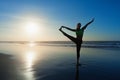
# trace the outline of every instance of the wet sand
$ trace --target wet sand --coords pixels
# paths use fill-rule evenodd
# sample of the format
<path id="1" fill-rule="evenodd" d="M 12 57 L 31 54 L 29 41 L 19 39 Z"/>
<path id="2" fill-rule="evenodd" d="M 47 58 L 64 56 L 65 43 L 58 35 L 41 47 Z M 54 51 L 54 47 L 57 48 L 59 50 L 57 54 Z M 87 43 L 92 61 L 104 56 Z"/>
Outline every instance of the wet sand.
<path id="1" fill-rule="evenodd" d="M 43 80 L 120 80 L 119 73 L 120 75 L 120 60 L 119 55 L 120 57 L 120 51 L 119 49 L 115 49 L 89 48 L 82 48 L 81 51 L 81 56 L 80 61 L 82 65 L 83 66 L 76 67 L 76 55 L 75 50 L 77 50 L 73 47 L 69 47 L 43 46 L 36 46 L 30 47 L 26 45 L 7 45 L 9 44 L 3 45 L 4 44 L 0 45 L 0 80 Z"/>

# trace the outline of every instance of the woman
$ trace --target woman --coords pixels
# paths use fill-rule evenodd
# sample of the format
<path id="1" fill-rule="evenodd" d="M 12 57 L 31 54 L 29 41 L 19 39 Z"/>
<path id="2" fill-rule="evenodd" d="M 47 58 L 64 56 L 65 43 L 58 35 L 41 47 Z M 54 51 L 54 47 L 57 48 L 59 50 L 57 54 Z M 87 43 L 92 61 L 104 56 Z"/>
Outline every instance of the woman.
<path id="1" fill-rule="evenodd" d="M 78 23 L 76 27 L 76 29 L 72 29 L 64 26 L 61 26 L 61 28 L 59 30 L 67 37 L 76 44 L 77 58 L 77 65 L 79 65 L 80 52 L 82 41 L 83 34 L 85 29 L 86 29 L 88 25 L 92 23 L 94 20 L 94 18 L 84 26 L 81 28 L 81 23 Z M 76 33 L 76 37 L 74 37 L 70 35 L 69 35 L 62 30 L 62 28 L 63 28 L 67 29 Z"/>

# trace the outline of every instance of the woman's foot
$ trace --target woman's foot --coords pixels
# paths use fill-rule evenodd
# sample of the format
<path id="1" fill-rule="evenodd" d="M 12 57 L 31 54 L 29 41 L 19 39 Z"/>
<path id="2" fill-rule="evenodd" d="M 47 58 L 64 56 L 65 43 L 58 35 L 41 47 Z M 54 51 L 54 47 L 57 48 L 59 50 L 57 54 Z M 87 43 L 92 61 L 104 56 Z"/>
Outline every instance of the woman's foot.
<path id="1" fill-rule="evenodd" d="M 62 25 L 59 30 L 62 31 Z"/>
<path id="2" fill-rule="evenodd" d="M 82 66 L 82 64 L 78 63 L 77 62 L 76 66 Z"/>

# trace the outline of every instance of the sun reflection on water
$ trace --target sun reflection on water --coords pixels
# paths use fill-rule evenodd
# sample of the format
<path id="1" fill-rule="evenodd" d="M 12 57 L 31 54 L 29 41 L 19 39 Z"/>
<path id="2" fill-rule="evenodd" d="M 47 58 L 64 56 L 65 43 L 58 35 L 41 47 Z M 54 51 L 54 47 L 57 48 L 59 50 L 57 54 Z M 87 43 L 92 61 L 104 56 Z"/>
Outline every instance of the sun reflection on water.
<path id="1" fill-rule="evenodd" d="M 31 41 L 32 42 L 28 43 L 28 44 L 29 47 L 33 47 L 37 44 L 35 42 Z"/>
<path id="2" fill-rule="evenodd" d="M 35 59 L 35 54 L 36 54 L 34 50 L 28 50 L 26 53 L 25 60 L 26 58 L 26 74 L 27 80 L 36 80 L 34 78 L 34 74 L 33 67 Z"/>
<path id="3" fill-rule="evenodd" d="M 28 51 L 26 54 L 26 58 L 27 68 L 31 68 L 33 64 L 33 62 L 35 58 L 35 52 L 31 51 Z"/>
<path id="4" fill-rule="evenodd" d="M 34 73 L 34 67 L 33 67 L 35 63 L 36 56 L 37 54 L 35 49 L 36 47 L 35 48 L 36 43 L 32 41 L 28 43 L 27 46 L 27 51 L 25 53 L 25 62 L 26 66 L 25 64 L 26 69 L 26 73 L 25 73 L 27 80 L 35 80 Z"/>

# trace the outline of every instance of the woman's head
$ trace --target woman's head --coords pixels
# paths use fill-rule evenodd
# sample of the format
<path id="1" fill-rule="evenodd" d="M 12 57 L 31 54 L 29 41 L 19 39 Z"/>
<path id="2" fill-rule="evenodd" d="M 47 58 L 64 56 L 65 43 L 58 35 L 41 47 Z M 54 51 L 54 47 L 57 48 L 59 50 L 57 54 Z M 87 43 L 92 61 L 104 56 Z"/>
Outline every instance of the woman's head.
<path id="1" fill-rule="evenodd" d="M 77 23 L 76 29 L 80 29 L 81 27 L 81 23 Z"/>

